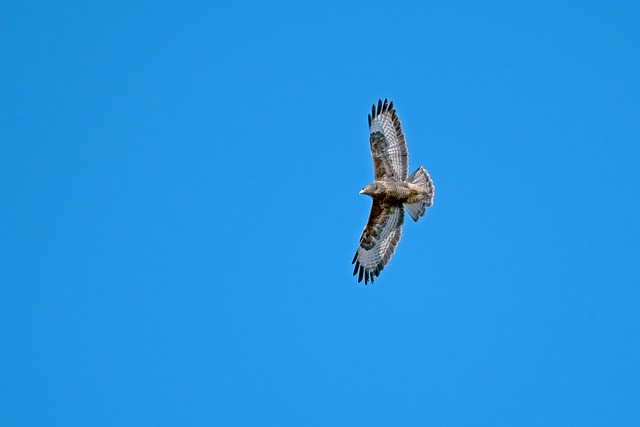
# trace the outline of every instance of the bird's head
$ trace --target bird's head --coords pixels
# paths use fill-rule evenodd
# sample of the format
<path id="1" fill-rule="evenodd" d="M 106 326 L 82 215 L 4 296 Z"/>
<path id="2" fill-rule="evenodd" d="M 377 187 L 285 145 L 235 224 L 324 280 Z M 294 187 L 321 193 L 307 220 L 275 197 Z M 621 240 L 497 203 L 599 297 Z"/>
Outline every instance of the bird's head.
<path id="1" fill-rule="evenodd" d="M 368 185 L 362 188 L 359 194 L 363 194 L 368 195 L 372 197 L 378 190 L 378 184 L 374 182 L 374 183 Z"/>

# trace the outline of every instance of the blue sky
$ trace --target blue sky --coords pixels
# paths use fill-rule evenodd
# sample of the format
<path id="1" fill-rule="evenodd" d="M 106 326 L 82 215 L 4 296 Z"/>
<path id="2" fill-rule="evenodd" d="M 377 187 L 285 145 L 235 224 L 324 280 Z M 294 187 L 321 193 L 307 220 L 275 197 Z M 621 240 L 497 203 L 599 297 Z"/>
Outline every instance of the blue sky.
<path id="1" fill-rule="evenodd" d="M 164 2 L 38 3 L 7 1 L 0 6 L 0 251 L 0 417 L 5 425 L 223 425 L 640 426 L 640 241 L 638 181 L 640 177 L 640 6 L 635 2 L 349 2 Z M 357 192 L 372 179 L 366 116 L 373 102 L 386 97 L 394 101 L 407 137 L 411 170 L 424 165 L 436 184 L 435 204 L 418 224 L 408 221 L 396 254 L 374 285 L 356 284 L 350 263 L 371 204 Z"/>

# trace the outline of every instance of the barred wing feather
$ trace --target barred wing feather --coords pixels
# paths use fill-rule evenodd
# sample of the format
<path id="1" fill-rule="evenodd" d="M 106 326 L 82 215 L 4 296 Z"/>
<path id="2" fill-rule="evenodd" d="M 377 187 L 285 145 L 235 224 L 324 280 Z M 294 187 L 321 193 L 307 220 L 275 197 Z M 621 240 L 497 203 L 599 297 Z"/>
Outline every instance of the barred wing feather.
<path id="1" fill-rule="evenodd" d="M 404 212 L 402 206 L 397 206 L 381 203 L 374 201 L 371 210 L 367 224 L 360 239 L 360 243 L 352 262 L 355 266 L 353 275 L 358 274 L 358 283 L 364 278 L 366 285 L 370 280 L 373 284 L 374 277 L 378 276 L 390 259 L 400 239 L 402 231 L 402 226 L 404 219 Z"/>
<path id="2" fill-rule="evenodd" d="M 375 180 L 387 180 L 402 181 L 407 178 L 408 168 L 408 158 L 406 144 L 400 121 L 397 116 L 393 105 L 393 101 L 389 104 L 385 98 L 384 104 L 381 99 L 378 101 L 377 110 L 375 105 L 372 106 L 372 113 L 368 116 L 370 137 L 370 145 L 373 162 Z"/>

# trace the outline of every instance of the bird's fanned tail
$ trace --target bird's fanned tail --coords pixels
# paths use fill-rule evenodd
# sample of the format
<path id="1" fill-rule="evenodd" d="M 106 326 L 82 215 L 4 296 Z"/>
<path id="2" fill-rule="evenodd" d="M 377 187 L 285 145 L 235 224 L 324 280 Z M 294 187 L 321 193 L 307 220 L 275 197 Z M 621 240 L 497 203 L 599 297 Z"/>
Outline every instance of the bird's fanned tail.
<path id="1" fill-rule="evenodd" d="M 415 203 L 404 203 L 403 205 L 406 210 L 414 221 L 417 222 L 421 216 L 426 215 L 426 208 L 432 205 L 435 191 L 435 187 L 427 171 L 421 166 L 407 178 L 407 182 L 414 184 L 423 189 L 424 193 L 423 199 Z"/>

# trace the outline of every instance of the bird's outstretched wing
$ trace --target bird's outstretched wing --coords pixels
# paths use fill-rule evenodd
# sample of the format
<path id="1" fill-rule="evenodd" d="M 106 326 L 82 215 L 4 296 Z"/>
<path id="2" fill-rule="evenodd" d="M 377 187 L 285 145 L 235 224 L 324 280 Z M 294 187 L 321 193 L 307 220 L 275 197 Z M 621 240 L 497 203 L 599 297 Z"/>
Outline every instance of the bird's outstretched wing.
<path id="1" fill-rule="evenodd" d="M 359 246 L 352 262 L 355 266 L 353 275 L 358 274 L 358 283 L 364 278 L 366 285 L 370 280 L 373 284 L 374 276 L 378 276 L 390 259 L 400 239 L 402 231 L 402 226 L 404 219 L 404 212 L 402 206 L 391 205 L 378 202 L 374 200 L 372 206 L 368 221 L 360 239 Z"/>
<path id="2" fill-rule="evenodd" d="M 368 117 L 370 137 L 370 145 L 374 171 L 374 180 L 386 180 L 403 181 L 407 178 L 408 168 L 408 158 L 405 139 L 400 122 L 395 112 L 393 105 L 393 100 L 390 104 L 386 99 L 378 101 L 377 110 L 375 105 L 372 106 L 372 112 Z"/>

